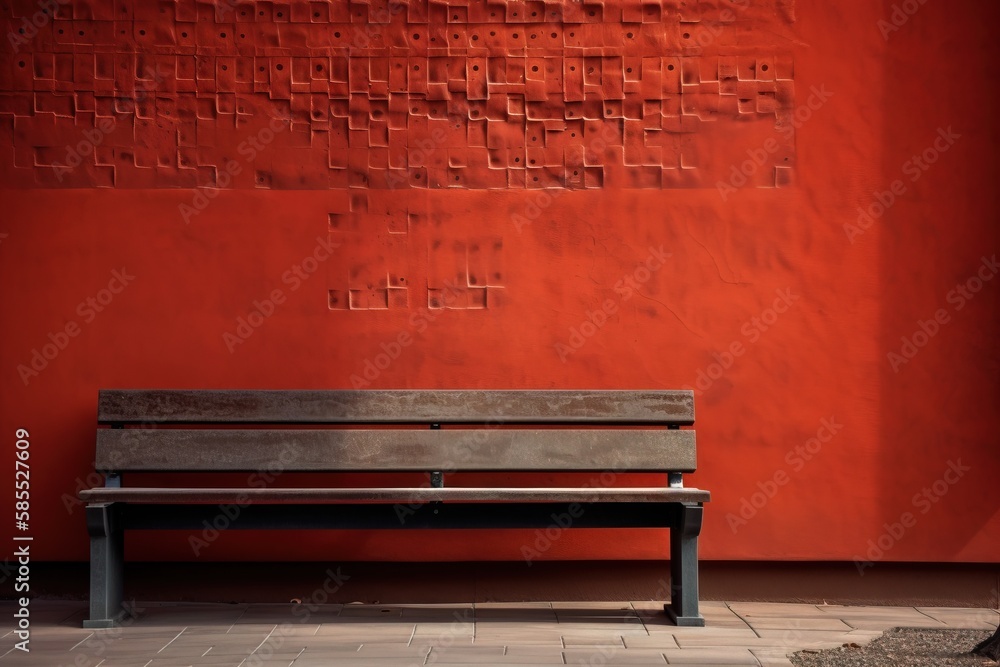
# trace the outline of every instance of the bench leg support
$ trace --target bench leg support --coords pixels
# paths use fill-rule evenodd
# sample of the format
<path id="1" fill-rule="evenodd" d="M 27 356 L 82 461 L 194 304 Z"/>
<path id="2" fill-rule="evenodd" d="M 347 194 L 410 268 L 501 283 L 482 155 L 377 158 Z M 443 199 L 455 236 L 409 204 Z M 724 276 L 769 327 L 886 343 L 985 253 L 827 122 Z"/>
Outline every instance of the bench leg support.
<path id="1" fill-rule="evenodd" d="M 119 524 L 117 511 L 113 503 L 92 504 L 86 507 L 86 520 L 91 543 L 90 564 L 90 612 L 88 620 L 83 621 L 83 628 L 108 628 L 117 626 L 126 614 L 123 608 L 123 579 L 124 545 L 123 532 Z"/>
<path id="2" fill-rule="evenodd" d="M 677 626 L 704 626 L 704 618 L 699 614 L 698 567 L 697 539 L 702 525 L 703 505 L 695 503 L 684 503 L 677 506 L 676 521 L 670 530 L 671 550 L 670 560 L 671 574 L 671 602 L 663 607 L 667 615 Z"/>

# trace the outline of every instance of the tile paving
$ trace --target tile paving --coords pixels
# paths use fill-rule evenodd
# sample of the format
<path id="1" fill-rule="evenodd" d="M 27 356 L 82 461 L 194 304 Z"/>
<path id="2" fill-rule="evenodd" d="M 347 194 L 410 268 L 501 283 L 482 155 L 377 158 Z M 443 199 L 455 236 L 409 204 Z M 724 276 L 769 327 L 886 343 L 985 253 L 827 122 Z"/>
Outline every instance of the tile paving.
<path id="1" fill-rule="evenodd" d="M 17 650 L 12 601 L 0 601 L 0 665 L 98 667 L 325 667 L 329 665 L 372 667 L 415 667 L 422 665 L 697 665 L 775 667 L 792 665 L 787 656 L 798 650 L 832 648 L 847 643 L 867 644 L 891 626 L 993 629 L 1000 620 L 997 610 L 930 607 L 882 607 L 770 603 L 702 602 L 705 628 L 678 628 L 669 624 L 657 603 L 580 602 L 407 605 L 316 605 L 141 603 L 137 617 L 116 630 L 86 630 L 79 627 L 87 611 L 83 602 L 35 600 L 31 604 L 30 653 Z"/>

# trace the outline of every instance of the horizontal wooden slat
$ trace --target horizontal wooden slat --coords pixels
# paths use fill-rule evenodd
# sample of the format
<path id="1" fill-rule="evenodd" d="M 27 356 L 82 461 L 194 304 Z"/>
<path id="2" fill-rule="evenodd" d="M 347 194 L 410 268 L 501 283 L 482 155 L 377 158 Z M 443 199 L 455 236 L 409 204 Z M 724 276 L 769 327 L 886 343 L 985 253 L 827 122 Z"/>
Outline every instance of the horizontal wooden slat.
<path id="1" fill-rule="evenodd" d="M 515 471 L 591 470 L 633 471 L 694 471 L 696 463 L 694 430 L 585 429 L 377 429 L 307 429 L 103 429 L 98 431 L 96 466 L 98 471 L 359 471 L 508 470 Z"/>
<path id="2" fill-rule="evenodd" d="M 441 501 L 480 502 L 709 502 L 709 491 L 690 488 L 470 488 L 450 487 L 446 488 L 244 488 L 100 488 L 80 491 L 80 499 L 91 503 L 122 502 L 145 504 L 254 504 L 332 503 L 363 501 L 411 504 Z"/>
<path id="3" fill-rule="evenodd" d="M 98 420 L 102 423 L 456 423 L 639 423 L 690 424 L 694 422 L 694 400 L 692 391 L 620 390 L 397 390 L 344 391 L 246 390 L 109 390 L 99 392 Z"/>
<path id="4" fill-rule="evenodd" d="M 568 528 L 662 528 L 679 526 L 681 503 L 617 502 L 599 502 L 576 506 L 568 502 L 450 502 L 402 505 L 389 503 L 345 502 L 336 504 L 322 503 L 252 504 L 241 507 L 236 517 L 226 522 L 225 530 L 326 529 L 365 530 L 378 529 L 481 529 L 550 528 L 555 516 Z M 127 530 L 202 530 L 205 525 L 217 525 L 220 506 L 209 504 L 175 503 L 151 504 L 115 503 L 118 525 Z"/>

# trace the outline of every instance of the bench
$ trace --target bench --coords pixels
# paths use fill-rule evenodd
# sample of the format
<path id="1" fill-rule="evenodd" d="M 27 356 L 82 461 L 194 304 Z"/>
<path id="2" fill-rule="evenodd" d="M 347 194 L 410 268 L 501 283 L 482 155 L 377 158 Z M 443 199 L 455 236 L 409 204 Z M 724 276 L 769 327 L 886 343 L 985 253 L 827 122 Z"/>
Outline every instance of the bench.
<path id="1" fill-rule="evenodd" d="M 280 390 L 100 390 L 95 468 L 105 476 L 106 486 L 82 491 L 90 542 L 90 615 L 84 627 L 112 627 L 123 619 L 124 531 L 136 529 L 196 530 L 219 513 L 221 505 L 239 504 L 241 510 L 229 529 L 292 529 L 547 528 L 559 517 L 572 516 L 572 528 L 670 528 L 671 599 L 664 611 L 678 625 L 704 625 L 698 606 L 697 541 L 708 491 L 682 487 L 682 473 L 696 470 L 695 431 L 679 427 L 694 424 L 694 400 L 692 391 L 432 390 L 298 391 Z M 407 488 L 213 488 L 197 484 L 195 473 L 268 471 L 301 472 L 417 472 L 429 474 L 429 482 Z M 603 485 L 597 488 L 473 488 L 444 486 L 444 473 L 455 471 L 554 472 L 584 471 L 617 473 L 664 472 L 663 486 L 638 488 Z M 177 473 L 180 486 L 167 488 L 128 487 L 122 483 L 125 473 Z"/>

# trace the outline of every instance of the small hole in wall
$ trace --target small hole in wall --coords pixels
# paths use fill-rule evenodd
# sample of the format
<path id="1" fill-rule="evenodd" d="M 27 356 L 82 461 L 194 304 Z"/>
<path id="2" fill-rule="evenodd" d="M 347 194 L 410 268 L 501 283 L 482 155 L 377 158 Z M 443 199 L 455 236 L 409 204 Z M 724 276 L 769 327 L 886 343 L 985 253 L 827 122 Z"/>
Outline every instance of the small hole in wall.
<path id="1" fill-rule="evenodd" d="M 684 34 L 683 32 L 683 38 L 685 39 L 689 39 L 690 37 L 690 33 L 685 32 Z"/>
<path id="2" fill-rule="evenodd" d="M 276 69 L 280 71 L 283 70 L 283 64 L 280 64 L 280 63 L 276 65 Z"/>
<path id="3" fill-rule="evenodd" d="M 341 37 L 341 33 L 338 31 L 334 33 L 335 38 L 339 38 Z"/>
<path id="4" fill-rule="evenodd" d="M 761 66 L 761 70 L 764 71 L 768 71 L 769 68 L 767 64 L 762 64 Z"/>
<path id="5" fill-rule="evenodd" d="M 473 67 L 473 71 L 477 71 L 479 70 L 479 66 L 478 65 L 474 65 Z"/>
<path id="6" fill-rule="evenodd" d="M 144 36 L 146 33 L 147 32 L 143 29 L 142 28 L 139 32 L 140 35 Z"/>
<path id="7" fill-rule="evenodd" d="M 667 66 L 668 71 L 673 71 L 675 68 L 673 64 L 671 64 Z"/>
<path id="8" fill-rule="evenodd" d="M 181 34 L 182 38 L 186 38 L 188 37 L 188 33 L 186 32 L 182 32 Z"/>
<path id="9" fill-rule="evenodd" d="M 26 62 L 22 60 L 18 64 L 20 68 L 25 68 L 26 66 Z"/>

